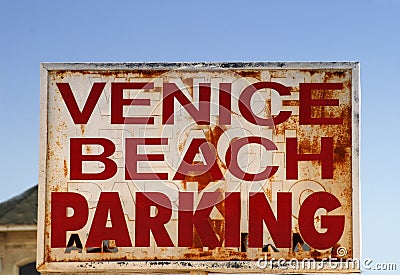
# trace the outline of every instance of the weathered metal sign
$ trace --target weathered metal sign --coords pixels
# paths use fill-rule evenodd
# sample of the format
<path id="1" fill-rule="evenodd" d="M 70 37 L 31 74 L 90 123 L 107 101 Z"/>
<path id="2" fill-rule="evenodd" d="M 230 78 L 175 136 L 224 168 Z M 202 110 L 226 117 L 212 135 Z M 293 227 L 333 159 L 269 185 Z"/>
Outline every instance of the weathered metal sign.
<path id="1" fill-rule="evenodd" d="M 41 141 L 38 237 L 38 267 L 41 272 L 113 271 L 124 272 L 184 272 L 190 270 L 222 272 L 290 272 L 271 266 L 261 266 L 259 259 L 340 260 L 360 257 L 359 229 L 359 63 L 129 63 L 125 64 L 42 64 L 41 79 Z M 326 265 L 319 269 L 308 268 L 307 272 L 325 272 L 332 268 Z"/>

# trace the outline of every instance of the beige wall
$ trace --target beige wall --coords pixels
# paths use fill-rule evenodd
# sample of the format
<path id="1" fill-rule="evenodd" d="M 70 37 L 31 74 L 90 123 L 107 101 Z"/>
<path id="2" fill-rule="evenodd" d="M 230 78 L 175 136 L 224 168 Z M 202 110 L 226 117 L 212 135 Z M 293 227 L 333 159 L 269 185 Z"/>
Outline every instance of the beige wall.
<path id="1" fill-rule="evenodd" d="M 36 231 L 9 231 L 5 232 L 0 232 L 0 258 L 1 262 L 0 269 L 0 274 L 15 275 L 19 275 L 19 267 L 28 263 L 36 261 Z"/>

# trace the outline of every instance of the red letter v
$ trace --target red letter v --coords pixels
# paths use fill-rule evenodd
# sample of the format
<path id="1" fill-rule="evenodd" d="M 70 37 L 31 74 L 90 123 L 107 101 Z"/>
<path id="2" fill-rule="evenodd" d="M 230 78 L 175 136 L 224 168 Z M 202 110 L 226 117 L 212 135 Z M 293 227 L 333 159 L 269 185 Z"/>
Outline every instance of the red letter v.
<path id="1" fill-rule="evenodd" d="M 90 92 L 87 100 L 83 108 L 82 112 L 80 111 L 72 91 L 70 87 L 69 83 L 56 83 L 64 100 L 72 118 L 75 124 L 86 124 L 90 117 L 93 112 L 95 106 L 98 101 L 101 94 L 106 84 L 105 82 L 97 82 L 99 83 L 94 83 Z"/>

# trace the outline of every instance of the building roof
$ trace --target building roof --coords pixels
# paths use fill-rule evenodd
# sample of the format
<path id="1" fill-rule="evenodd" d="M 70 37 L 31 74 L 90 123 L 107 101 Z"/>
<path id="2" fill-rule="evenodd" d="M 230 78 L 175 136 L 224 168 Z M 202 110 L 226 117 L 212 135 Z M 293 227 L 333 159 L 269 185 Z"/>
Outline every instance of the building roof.
<path id="1" fill-rule="evenodd" d="M 0 225 L 37 225 L 37 214 L 38 192 L 38 187 L 39 186 L 35 185 L 21 194 L 1 203 L 0 204 Z"/>

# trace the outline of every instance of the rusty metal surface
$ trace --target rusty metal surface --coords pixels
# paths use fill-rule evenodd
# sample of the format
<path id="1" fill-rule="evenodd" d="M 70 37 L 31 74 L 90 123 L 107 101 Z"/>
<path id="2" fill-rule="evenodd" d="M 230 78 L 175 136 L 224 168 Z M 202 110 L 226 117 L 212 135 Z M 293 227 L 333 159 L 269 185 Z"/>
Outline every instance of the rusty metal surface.
<path id="1" fill-rule="evenodd" d="M 127 270 L 157 269 L 159 265 L 149 266 L 140 261 L 161 260 L 180 267 L 165 272 L 191 270 L 180 265 L 191 260 L 212 261 L 224 261 L 231 265 L 237 261 L 239 268 L 232 266 L 223 268 L 224 263 L 218 262 L 218 272 L 265 272 L 256 268 L 254 261 L 266 256 L 270 258 L 301 259 L 312 258 L 317 259 L 337 257 L 336 250 L 340 246 L 347 250 L 342 259 L 359 258 L 358 141 L 358 63 L 247 63 L 143 64 L 44 64 L 42 74 L 42 124 L 41 150 L 45 158 L 41 160 L 41 168 L 39 205 L 39 248 L 38 263 L 45 273 L 63 267 L 70 269 L 87 269 L 106 270 L 104 263 L 118 270 L 117 262 Z M 82 236 L 87 236 L 96 209 L 97 201 L 101 192 L 119 192 L 131 240 L 135 234 L 135 193 L 144 192 L 162 192 L 168 196 L 172 203 L 173 215 L 166 228 L 176 247 L 158 247 L 152 237 L 150 247 L 127 247 L 119 247 L 115 253 L 88 253 L 84 248 L 82 253 L 65 253 L 65 248 L 52 248 L 50 244 L 51 234 L 51 217 L 50 208 L 52 192 L 76 192 L 81 194 L 89 201 L 89 216 L 87 224 L 77 232 Z M 243 248 L 248 230 L 248 193 L 263 192 L 276 210 L 277 192 L 291 192 L 293 200 L 292 227 L 293 238 L 299 234 L 298 221 L 298 212 L 306 197 L 317 191 L 325 191 L 340 199 L 341 207 L 333 213 L 346 216 L 343 235 L 332 250 L 281 248 L 277 251 L 259 248 Z M 242 196 L 240 229 L 242 246 L 238 248 L 219 247 L 213 248 L 203 247 L 199 235 L 193 230 L 193 247 L 177 247 L 178 192 L 191 191 L 197 193 L 196 202 L 204 192 L 240 192 Z M 186 90 L 188 97 L 198 98 L 198 83 L 206 82 L 216 89 L 221 82 L 232 82 L 232 125 L 220 125 L 218 114 L 218 99 L 211 95 L 211 125 L 199 125 L 183 110 L 175 114 L 175 122 L 172 126 L 161 124 L 162 82 L 171 82 Z M 76 137 L 105 137 L 115 142 L 116 150 L 112 157 L 118 167 L 118 172 L 111 179 L 103 181 L 70 180 L 70 139 Z M 161 171 L 169 174 L 168 180 L 160 182 L 126 180 L 124 176 L 125 138 L 142 137 L 168 138 L 168 146 L 142 149 L 149 153 L 164 153 L 165 161 L 140 166 L 143 171 Z M 126 116 L 155 116 L 154 125 L 110 124 L 110 82 L 154 82 L 154 89 L 125 92 L 127 97 L 144 99 L 150 97 L 150 106 L 137 109 L 125 108 Z M 209 173 L 198 176 L 187 176 L 182 180 L 172 180 L 173 176 L 193 136 L 202 136 L 216 148 L 217 162 L 224 176 L 225 180 L 215 181 Z M 239 180 L 228 171 L 224 158 L 228 146 L 232 139 L 251 135 L 261 136 L 272 140 L 277 147 L 276 151 L 266 153 L 258 146 L 250 146 L 238 154 L 243 166 L 255 173 L 267 165 L 276 165 L 280 167 L 273 176 L 265 180 L 248 182 Z M 321 137 L 332 137 L 334 146 L 334 173 L 331 179 L 321 179 L 321 165 L 319 161 L 309 161 L 299 162 L 298 179 L 287 179 L 285 173 L 285 154 L 286 138 L 297 138 L 299 154 L 318 154 L 321 150 Z M 340 105 L 332 107 L 312 107 L 312 117 L 325 118 L 342 117 L 343 123 L 339 125 L 300 125 L 299 120 L 299 96 L 300 83 L 342 83 L 343 89 L 337 90 L 313 91 L 313 99 L 339 99 Z M 237 103 L 240 93 L 244 87 L 260 81 L 281 83 L 290 89 L 290 95 L 280 97 L 270 89 L 265 89 L 254 95 L 252 105 L 254 112 L 263 117 L 275 116 L 281 111 L 292 111 L 290 118 L 280 124 L 271 126 L 260 126 L 249 123 L 241 114 Z M 75 94 L 78 105 L 81 109 L 94 82 L 107 82 L 106 86 L 87 124 L 74 124 L 56 83 L 69 83 Z M 218 239 L 223 243 L 225 227 L 225 206 L 222 198 L 210 214 L 210 223 Z M 97 154 L 101 152 L 99 146 L 84 146 L 85 154 Z M 100 163 L 91 163 L 83 167 L 87 171 L 100 171 Z M 264 245 L 274 243 L 266 227 L 264 227 Z M 318 214 L 314 225 L 321 230 Z M 202 270 L 213 268 L 204 263 Z"/>

